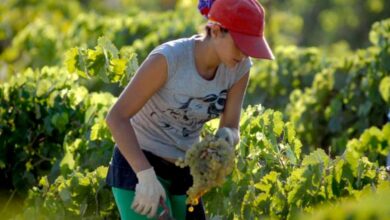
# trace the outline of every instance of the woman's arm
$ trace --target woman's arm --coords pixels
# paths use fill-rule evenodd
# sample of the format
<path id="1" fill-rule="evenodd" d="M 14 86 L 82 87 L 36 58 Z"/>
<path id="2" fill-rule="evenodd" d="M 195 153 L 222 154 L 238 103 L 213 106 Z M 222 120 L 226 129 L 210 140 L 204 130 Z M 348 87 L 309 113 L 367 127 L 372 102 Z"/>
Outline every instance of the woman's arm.
<path id="1" fill-rule="evenodd" d="M 132 168 L 137 173 L 143 170 L 150 168 L 151 166 L 140 148 L 133 128 L 129 120 L 139 111 L 155 92 L 156 92 L 163 86 L 167 79 L 167 63 L 164 56 L 160 54 L 156 54 L 147 58 L 140 67 L 131 81 L 126 87 L 110 110 L 106 117 L 106 122 L 120 151 Z"/>
<path id="2" fill-rule="evenodd" d="M 228 92 L 224 110 L 220 120 L 219 127 L 220 128 L 226 127 L 230 129 L 233 136 L 233 143 L 234 145 L 238 144 L 240 139 L 239 126 L 240 117 L 241 113 L 241 109 L 244 97 L 248 83 L 249 79 L 249 71 L 243 77 L 230 88 Z"/>

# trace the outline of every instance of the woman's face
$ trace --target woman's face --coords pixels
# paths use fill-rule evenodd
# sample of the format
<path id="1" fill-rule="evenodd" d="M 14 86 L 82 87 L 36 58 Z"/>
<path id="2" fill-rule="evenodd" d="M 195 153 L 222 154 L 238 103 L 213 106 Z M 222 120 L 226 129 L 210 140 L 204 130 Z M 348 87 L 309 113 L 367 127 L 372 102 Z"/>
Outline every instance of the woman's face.
<path id="1" fill-rule="evenodd" d="M 218 25 L 211 28 L 211 30 L 212 34 L 216 51 L 222 63 L 223 63 L 230 68 L 234 68 L 237 64 L 247 57 L 236 45 L 230 34 L 231 33 L 223 33 Z"/>

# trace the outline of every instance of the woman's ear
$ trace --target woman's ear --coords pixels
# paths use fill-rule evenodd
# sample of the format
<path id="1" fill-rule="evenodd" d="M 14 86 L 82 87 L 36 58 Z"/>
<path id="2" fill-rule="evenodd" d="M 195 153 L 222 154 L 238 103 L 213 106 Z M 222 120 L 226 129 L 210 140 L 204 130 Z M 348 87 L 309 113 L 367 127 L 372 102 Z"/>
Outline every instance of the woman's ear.
<path id="1" fill-rule="evenodd" d="M 210 33 L 212 37 L 219 37 L 221 33 L 221 29 L 219 25 L 210 25 Z"/>

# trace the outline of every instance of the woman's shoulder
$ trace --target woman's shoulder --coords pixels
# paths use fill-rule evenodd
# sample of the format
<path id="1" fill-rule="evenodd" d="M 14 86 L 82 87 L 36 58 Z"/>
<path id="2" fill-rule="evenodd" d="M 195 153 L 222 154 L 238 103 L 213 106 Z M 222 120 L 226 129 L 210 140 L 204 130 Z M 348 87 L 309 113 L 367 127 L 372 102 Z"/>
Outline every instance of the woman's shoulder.
<path id="1" fill-rule="evenodd" d="M 181 57 L 183 57 L 183 54 L 188 53 L 188 52 L 192 45 L 193 37 L 182 37 L 184 38 L 180 38 L 168 41 L 161 44 L 154 48 L 149 54 L 149 56 L 155 54 L 161 54 L 165 56 L 169 62 L 173 61 Z"/>
<path id="2" fill-rule="evenodd" d="M 237 64 L 234 68 L 230 68 L 232 69 L 227 68 L 228 70 L 229 71 L 237 73 L 235 72 L 237 72 L 245 74 L 245 73 L 249 71 L 249 69 L 253 66 L 253 62 L 251 58 L 250 57 L 246 57 L 246 58 L 242 60 L 238 63 Z"/>
<path id="3" fill-rule="evenodd" d="M 168 62 L 172 62 L 178 59 L 181 59 L 185 57 L 184 55 L 190 52 L 193 45 L 193 41 L 195 40 L 195 35 L 190 37 L 185 37 L 172 40 L 166 42 L 161 44 L 152 50 L 149 55 L 155 54 L 157 53 L 162 54 L 167 58 Z"/>
<path id="4" fill-rule="evenodd" d="M 188 55 L 191 51 L 190 48 L 192 48 L 192 44 L 194 39 L 193 36 L 191 37 L 179 38 L 174 40 L 168 41 L 160 45 L 155 48 L 150 52 L 149 57 L 152 55 L 156 54 L 160 54 L 164 56 L 166 60 L 168 68 L 168 75 L 170 79 L 176 72 L 176 71 L 180 65 L 183 65 L 183 63 L 188 62 Z"/>
<path id="5" fill-rule="evenodd" d="M 239 62 L 234 68 L 230 68 L 224 67 L 225 71 L 229 74 L 222 74 L 226 77 L 229 78 L 229 82 L 233 83 L 228 87 L 230 87 L 231 86 L 244 76 L 245 74 L 249 72 L 253 64 L 252 59 L 249 57 L 248 57 Z"/>
<path id="6" fill-rule="evenodd" d="M 156 49 L 161 48 L 165 48 L 178 49 L 189 46 L 192 44 L 195 38 L 195 34 L 194 36 L 188 37 L 184 37 L 168 41 L 165 42 L 156 47 Z"/>

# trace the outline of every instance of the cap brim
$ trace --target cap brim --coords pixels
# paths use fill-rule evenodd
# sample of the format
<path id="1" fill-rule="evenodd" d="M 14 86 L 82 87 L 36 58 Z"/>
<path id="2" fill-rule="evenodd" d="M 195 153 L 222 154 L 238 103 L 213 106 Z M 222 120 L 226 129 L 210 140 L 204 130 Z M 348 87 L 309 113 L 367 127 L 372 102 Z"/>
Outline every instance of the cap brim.
<path id="1" fill-rule="evenodd" d="M 273 60 L 274 56 L 266 40 L 263 36 L 256 36 L 248 35 L 232 31 L 229 31 L 235 43 L 240 50 L 248 56 L 256 58 Z"/>

